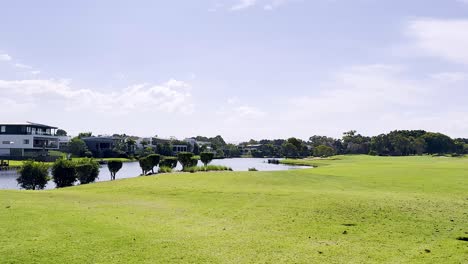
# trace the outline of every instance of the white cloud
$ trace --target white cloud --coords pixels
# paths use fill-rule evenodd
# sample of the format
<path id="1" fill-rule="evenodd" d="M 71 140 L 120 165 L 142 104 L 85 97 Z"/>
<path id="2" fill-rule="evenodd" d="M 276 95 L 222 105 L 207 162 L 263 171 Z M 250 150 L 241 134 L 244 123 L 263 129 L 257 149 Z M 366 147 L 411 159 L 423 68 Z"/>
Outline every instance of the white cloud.
<path id="1" fill-rule="evenodd" d="M 249 105 L 241 102 L 241 100 L 237 97 L 232 97 L 227 100 L 227 104 L 223 105 L 219 111 L 217 112 L 218 116 L 223 118 L 229 123 L 241 123 L 250 120 L 256 120 L 261 119 L 267 116 L 267 113 L 263 111 L 258 107 Z"/>
<path id="2" fill-rule="evenodd" d="M 234 11 L 245 9 L 253 6 L 257 4 L 257 0 L 240 0 L 240 2 L 231 7 L 231 10 Z"/>
<path id="3" fill-rule="evenodd" d="M 267 114 L 266 113 L 255 107 L 250 106 L 246 105 L 244 105 L 234 108 L 234 114 L 241 118 L 261 118 L 265 116 Z"/>
<path id="4" fill-rule="evenodd" d="M 92 112 L 99 112 L 103 113 L 110 112 L 117 114 L 132 112 L 148 112 L 157 111 L 169 113 L 183 113 L 188 114 L 192 112 L 194 107 L 191 101 L 190 85 L 181 81 L 171 80 L 161 85 L 150 85 L 146 84 L 134 85 L 121 90 L 107 93 L 85 89 L 74 89 L 68 80 L 26 80 L 12 81 L 0 80 L 0 91 L 8 91 L 9 99 L 18 98 L 43 106 L 51 105 L 50 102 L 54 102 L 54 104 L 63 104 L 66 110 L 71 111 L 80 111 L 85 109 Z"/>
<path id="5" fill-rule="evenodd" d="M 415 19 L 410 22 L 406 30 L 409 37 L 413 39 L 414 43 L 413 45 L 416 50 L 420 50 L 427 55 L 440 58 L 451 62 L 468 64 L 468 19 L 440 19 L 425 18 L 421 19 Z"/>
<path id="6" fill-rule="evenodd" d="M 31 69 L 34 67 L 24 64 L 20 63 L 16 63 L 15 62 L 14 67 L 22 69 Z"/>
<path id="7" fill-rule="evenodd" d="M 0 97 L 0 104 L 2 112 L 3 113 L 15 114 L 22 113 L 26 113 L 32 109 L 33 105 L 29 102 L 18 102 L 14 99 L 2 97 Z"/>
<path id="8" fill-rule="evenodd" d="M 431 76 L 434 80 L 444 82 L 459 82 L 468 80 L 468 73 L 460 72 L 444 72 L 440 73 L 432 74 Z"/>
<path id="9" fill-rule="evenodd" d="M 4 53 L 0 53 L 0 61 L 11 61 L 12 59 L 13 58 L 9 55 Z"/>
<path id="10" fill-rule="evenodd" d="M 267 10 L 272 10 L 290 1 L 288 0 L 275 0 L 271 1 L 271 2 L 264 5 L 264 9 Z"/>
<path id="11" fill-rule="evenodd" d="M 246 9 L 260 5 L 263 6 L 264 11 L 265 10 L 272 10 L 285 4 L 292 1 L 293 0 L 238 0 L 238 2 L 234 5 L 231 8 L 232 11 L 237 11 Z"/>

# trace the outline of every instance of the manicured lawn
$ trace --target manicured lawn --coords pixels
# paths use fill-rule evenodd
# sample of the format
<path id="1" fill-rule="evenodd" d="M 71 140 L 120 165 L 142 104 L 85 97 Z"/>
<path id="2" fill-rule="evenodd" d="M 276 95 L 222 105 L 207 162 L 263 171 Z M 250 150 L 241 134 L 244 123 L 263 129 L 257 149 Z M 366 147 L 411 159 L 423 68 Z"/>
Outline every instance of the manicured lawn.
<path id="1" fill-rule="evenodd" d="M 383 263 L 468 263 L 468 242 L 457 240 L 458 237 L 468 237 L 468 158 L 442 158 L 422 157 L 388 158 L 361 156 L 346 156 L 332 160 L 306 161 L 321 166 L 313 169 L 276 172 L 222 172 L 186 174 L 165 174 L 160 176 L 136 178 L 49 191 L 0 191 L 0 263 Z"/>

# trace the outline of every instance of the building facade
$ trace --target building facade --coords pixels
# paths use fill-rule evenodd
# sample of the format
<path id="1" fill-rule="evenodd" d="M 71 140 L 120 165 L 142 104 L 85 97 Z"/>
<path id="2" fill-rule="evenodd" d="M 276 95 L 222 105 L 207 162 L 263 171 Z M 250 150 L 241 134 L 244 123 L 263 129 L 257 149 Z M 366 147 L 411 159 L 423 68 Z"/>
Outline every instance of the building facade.
<path id="1" fill-rule="evenodd" d="M 109 136 L 99 136 L 97 137 L 83 137 L 82 139 L 85 143 L 87 146 L 88 150 L 92 152 L 95 157 L 106 157 L 110 155 L 115 145 L 122 139 L 120 138 Z"/>
<path id="2" fill-rule="evenodd" d="M 0 157 L 28 157 L 47 156 L 49 150 L 59 150 L 59 137 L 54 135 L 57 127 L 28 122 L 24 123 L 0 123 Z"/>

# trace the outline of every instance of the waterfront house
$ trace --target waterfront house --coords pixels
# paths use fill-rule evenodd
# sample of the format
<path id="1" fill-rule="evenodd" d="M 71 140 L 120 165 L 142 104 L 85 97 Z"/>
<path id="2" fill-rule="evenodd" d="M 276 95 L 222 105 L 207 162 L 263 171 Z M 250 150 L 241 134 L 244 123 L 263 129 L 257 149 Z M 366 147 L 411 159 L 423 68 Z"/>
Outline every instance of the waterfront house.
<path id="1" fill-rule="evenodd" d="M 122 140 L 120 137 L 106 136 L 100 136 L 96 137 L 92 136 L 93 137 L 83 137 L 82 139 L 85 143 L 87 146 L 88 150 L 92 152 L 94 157 L 98 157 L 109 156 L 117 143 Z"/>
<path id="2" fill-rule="evenodd" d="M 30 157 L 32 158 L 40 156 L 47 156 L 49 150 L 59 150 L 59 137 L 55 135 L 57 127 L 41 124 L 29 122 L 25 122 L 23 123 L 0 123 L 0 157 L 13 159 L 20 158 L 18 159 Z"/>

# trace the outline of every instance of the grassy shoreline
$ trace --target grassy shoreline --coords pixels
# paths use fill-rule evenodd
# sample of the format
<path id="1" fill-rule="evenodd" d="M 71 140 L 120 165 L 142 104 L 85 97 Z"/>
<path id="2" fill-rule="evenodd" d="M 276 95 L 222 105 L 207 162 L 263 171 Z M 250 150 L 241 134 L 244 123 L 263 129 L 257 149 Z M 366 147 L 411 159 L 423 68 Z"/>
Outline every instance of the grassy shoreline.
<path id="1" fill-rule="evenodd" d="M 228 172 L 163 174 L 155 177 L 141 177 L 47 191 L 0 191 L 0 246 L 1 263 L 47 263 L 56 262 L 79 263 L 89 262 L 100 263 L 302 263 L 432 263 L 463 263 L 467 258 L 466 242 L 456 238 L 467 236 L 466 215 L 468 208 L 468 158 L 400 157 L 341 156 L 331 160 L 304 160 L 319 167 L 312 169 L 271 172 Z"/>

